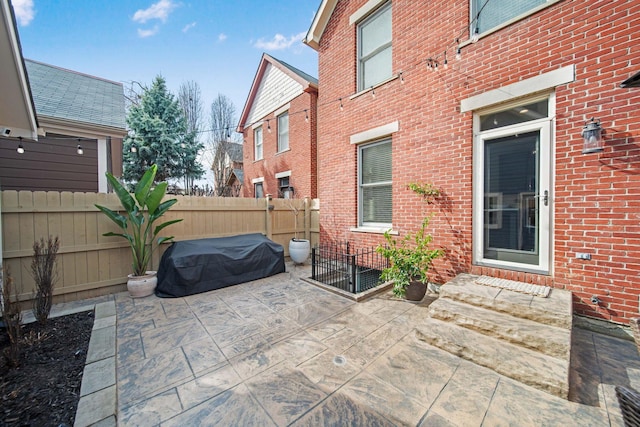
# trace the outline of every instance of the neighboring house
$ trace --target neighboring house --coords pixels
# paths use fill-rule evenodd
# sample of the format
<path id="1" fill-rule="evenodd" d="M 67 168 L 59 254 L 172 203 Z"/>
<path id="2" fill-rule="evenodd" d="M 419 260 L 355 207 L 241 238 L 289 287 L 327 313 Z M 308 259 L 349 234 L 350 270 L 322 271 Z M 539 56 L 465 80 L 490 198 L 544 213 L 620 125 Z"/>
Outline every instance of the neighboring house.
<path id="1" fill-rule="evenodd" d="M 108 192 L 105 172 L 110 172 L 119 177 L 122 173 L 122 138 L 126 135 L 124 93 L 122 84 L 30 60 L 24 60 L 38 121 L 38 142 L 13 137 L 0 139 L 0 188 L 18 190 Z M 18 145 L 23 148 L 23 152 L 17 152 Z"/>
<path id="2" fill-rule="evenodd" d="M 223 196 L 230 197 L 239 197 L 242 195 L 243 179 L 243 145 L 236 143 L 229 143 L 227 151 L 225 155 L 224 166 L 224 185 Z"/>
<path id="3" fill-rule="evenodd" d="M 293 67 L 266 54 L 263 54 L 240 119 L 237 131 L 243 134 L 244 148 L 244 186 L 242 193 L 244 197 L 262 197 L 267 194 L 282 198 L 317 197 L 316 128 L 316 110 L 318 91 L 318 83 L 316 79 Z"/>
<path id="4" fill-rule="evenodd" d="M 417 227 L 426 212 L 435 212 L 430 226 L 436 246 L 446 248 L 446 256 L 436 262 L 431 279 L 442 284 L 463 271 L 572 290 L 577 313 L 624 323 L 639 313 L 640 276 L 640 92 L 621 87 L 621 83 L 639 70 L 640 60 L 636 31 L 640 26 L 638 2 L 601 0 L 540 0 L 521 2 L 502 0 L 437 0 L 424 7 L 420 2 L 367 0 L 323 0 L 304 41 L 319 53 L 319 79 L 322 85 L 318 100 L 318 174 L 322 240 L 349 240 L 353 246 L 373 246 L 383 241 L 381 233 L 390 228 L 401 236 Z M 426 207 L 406 186 L 415 181 L 434 183 L 443 193 L 436 204 Z M 592 118 L 600 122 L 605 134 L 602 150 L 583 144 L 582 127 Z"/>

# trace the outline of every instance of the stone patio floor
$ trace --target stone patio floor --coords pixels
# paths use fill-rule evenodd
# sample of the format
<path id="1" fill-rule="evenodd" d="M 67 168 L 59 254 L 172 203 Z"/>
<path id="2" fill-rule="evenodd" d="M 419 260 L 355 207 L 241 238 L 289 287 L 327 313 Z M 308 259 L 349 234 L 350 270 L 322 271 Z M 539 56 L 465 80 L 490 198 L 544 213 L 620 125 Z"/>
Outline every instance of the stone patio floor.
<path id="1" fill-rule="evenodd" d="M 574 327 L 572 352 L 571 401 L 563 400 L 500 375 L 417 340 L 413 327 L 426 319 L 429 296 L 420 305 L 394 299 L 387 293 L 357 304 L 299 279 L 310 276 L 310 267 L 287 265 L 287 273 L 211 292 L 175 299 L 161 299 L 154 296 L 133 300 L 125 292 L 115 295 L 117 318 L 117 420 L 119 426 L 207 426 L 212 425 L 377 426 L 623 426 L 613 386 L 625 385 L 640 389 L 640 358 L 633 342 Z"/>

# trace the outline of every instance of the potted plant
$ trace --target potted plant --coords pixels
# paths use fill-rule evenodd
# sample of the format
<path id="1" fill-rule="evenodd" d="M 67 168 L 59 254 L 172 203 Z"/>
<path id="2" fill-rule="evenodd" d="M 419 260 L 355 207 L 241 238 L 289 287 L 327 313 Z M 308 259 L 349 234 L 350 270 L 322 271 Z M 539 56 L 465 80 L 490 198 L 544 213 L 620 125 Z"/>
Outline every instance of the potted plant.
<path id="1" fill-rule="evenodd" d="M 432 249 L 428 248 L 434 238 L 426 231 L 432 216 L 427 216 L 423 220 L 420 228 L 414 234 L 408 233 L 401 239 L 394 238 L 388 229 L 384 234 L 386 245 L 379 245 L 376 250 L 389 260 L 389 267 L 383 269 L 381 276 L 382 281 L 393 281 L 393 293 L 398 297 L 404 297 L 408 300 L 415 301 L 421 301 L 427 291 L 428 271 L 434 260 L 444 254 L 443 249 Z M 409 188 L 424 198 L 429 205 L 434 198 L 439 195 L 439 191 L 430 184 L 409 184 Z"/>
<path id="2" fill-rule="evenodd" d="M 292 261 L 296 264 L 303 264 L 309 256 L 310 252 L 310 241 L 307 239 L 299 239 L 297 234 L 298 230 L 298 216 L 301 209 L 294 204 L 292 200 L 289 200 L 289 207 L 294 216 L 295 231 L 294 236 L 289 242 L 289 255 Z M 306 198 L 305 203 L 306 205 Z"/>
<path id="3" fill-rule="evenodd" d="M 107 178 L 119 199 L 126 215 L 121 214 L 108 208 L 96 204 L 95 206 L 120 227 L 122 233 L 107 232 L 102 236 L 118 236 L 127 240 L 132 252 L 132 261 L 133 273 L 129 275 L 127 285 L 131 297 L 142 297 L 150 295 L 154 292 L 157 282 L 156 271 L 146 271 L 154 250 L 161 244 L 172 240 L 174 236 L 156 238 L 159 232 L 169 225 L 182 221 L 182 219 L 177 219 L 164 222 L 154 227 L 154 223 L 168 211 L 178 200 L 172 199 L 161 202 L 166 193 L 167 183 L 163 182 L 152 188 L 158 166 L 152 165 L 144 174 L 136 186 L 133 197 L 123 185 L 110 173 L 106 173 Z"/>

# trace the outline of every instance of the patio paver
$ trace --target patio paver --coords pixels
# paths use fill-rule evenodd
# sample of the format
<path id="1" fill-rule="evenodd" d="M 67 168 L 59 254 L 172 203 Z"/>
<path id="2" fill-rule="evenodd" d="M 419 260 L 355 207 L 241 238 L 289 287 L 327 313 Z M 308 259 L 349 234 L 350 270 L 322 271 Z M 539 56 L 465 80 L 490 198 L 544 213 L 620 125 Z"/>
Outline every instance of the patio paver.
<path id="1" fill-rule="evenodd" d="M 299 279 L 310 274 L 309 267 L 287 265 L 288 273 L 207 293 L 170 300 L 153 297 L 133 301 L 126 293 L 116 294 L 117 324 L 117 359 L 118 426 L 164 425 L 168 426 L 199 425 L 445 425 L 449 426 L 536 425 L 623 425 L 612 388 L 618 384 L 640 387 L 640 359 L 632 342 L 575 328 L 571 402 L 545 393 L 447 353 L 420 340 L 415 328 L 427 317 L 429 298 L 420 304 L 395 300 L 387 293 L 357 304 Z"/>

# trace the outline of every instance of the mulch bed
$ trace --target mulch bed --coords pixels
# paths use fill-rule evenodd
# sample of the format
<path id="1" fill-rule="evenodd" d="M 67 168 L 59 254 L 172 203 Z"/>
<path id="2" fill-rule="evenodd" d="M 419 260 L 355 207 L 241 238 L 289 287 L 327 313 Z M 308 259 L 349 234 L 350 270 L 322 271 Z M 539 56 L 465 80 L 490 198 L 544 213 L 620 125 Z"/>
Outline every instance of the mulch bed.
<path id="1" fill-rule="evenodd" d="M 36 323 L 25 324 L 22 329 L 22 341 L 20 362 L 18 367 L 9 367 L 4 356 L 4 349 L 10 344 L 5 329 L 0 329 L 0 426 L 73 426 L 79 397 L 83 371 L 94 318 L 91 311 L 50 319 L 43 328 Z"/>

